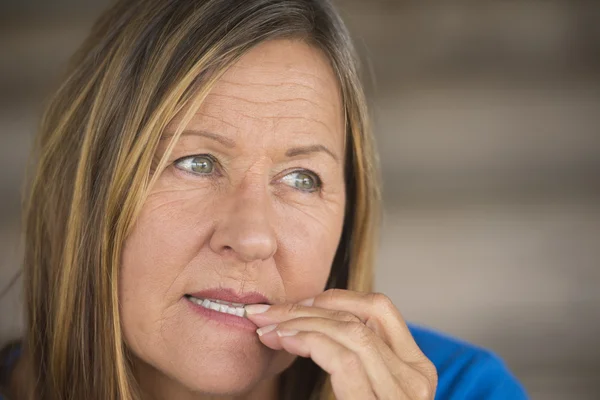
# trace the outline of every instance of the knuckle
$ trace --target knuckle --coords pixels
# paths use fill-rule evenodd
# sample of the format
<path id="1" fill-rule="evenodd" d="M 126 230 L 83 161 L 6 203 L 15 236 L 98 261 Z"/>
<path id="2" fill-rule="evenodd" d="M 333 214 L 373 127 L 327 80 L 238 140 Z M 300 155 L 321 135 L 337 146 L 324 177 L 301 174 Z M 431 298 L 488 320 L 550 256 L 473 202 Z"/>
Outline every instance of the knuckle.
<path id="1" fill-rule="evenodd" d="M 427 360 L 426 362 L 419 364 L 418 369 L 420 373 L 414 380 L 413 378 L 411 385 L 415 398 L 421 400 L 432 400 L 435 396 L 437 384 L 437 371 L 434 364 Z"/>
<path id="2" fill-rule="evenodd" d="M 438 380 L 438 373 L 436 368 L 434 364 L 430 362 L 428 362 L 428 364 L 424 371 L 424 373 L 433 390 L 434 394 L 437 386 Z"/>
<path id="3" fill-rule="evenodd" d="M 351 313 L 343 311 L 333 311 L 332 314 L 332 318 L 340 321 L 347 322 L 351 322 L 360 323 L 361 321 L 358 317 Z"/>
<path id="4" fill-rule="evenodd" d="M 430 400 L 434 398 L 435 392 L 435 388 L 430 380 L 425 377 L 420 378 L 422 379 L 415 379 L 412 384 L 413 388 L 414 398 L 418 400 Z"/>
<path id="5" fill-rule="evenodd" d="M 346 322 L 346 328 L 349 334 L 358 345 L 363 346 L 370 346 L 372 342 L 372 332 L 363 324 L 359 322 Z"/>
<path id="6" fill-rule="evenodd" d="M 372 305 L 378 310 L 385 312 L 390 312 L 396 309 L 391 299 L 387 296 L 381 293 L 370 293 L 371 301 Z"/>

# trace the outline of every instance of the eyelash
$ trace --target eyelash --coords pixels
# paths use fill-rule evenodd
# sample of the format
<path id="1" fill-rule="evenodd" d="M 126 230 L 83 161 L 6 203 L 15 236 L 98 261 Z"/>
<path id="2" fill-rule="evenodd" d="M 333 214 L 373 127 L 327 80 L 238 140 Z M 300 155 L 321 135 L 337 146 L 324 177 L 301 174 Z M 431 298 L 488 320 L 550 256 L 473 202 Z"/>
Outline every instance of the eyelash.
<path id="1" fill-rule="evenodd" d="M 176 168 L 185 173 L 196 177 L 205 175 L 208 176 L 212 175 L 216 172 L 219 176 L 220 175 L 219 171 L 221 167 L 219 162 L 213 155 L 209 154 L 198 154 L 190 156 L 183 157 L 178 159 L 173 163 Z M 195 173 L 188 170 L 182 168 L 177 165 L 181 164 L 184 161 L 200 157 L 205 157 L 211 160 L 214 164 L 214 168 L 212 172 L 204 174 L 200 173 Z M 303 193 L 311 194 L 321 192 L 323 187 L 323 183 L 322 179 L 319 174 L 310 170 L 306 169 L 294 169 L 286 173 L 284 177 L 293 173 L 303 173 L 311 176 L 314 178 L 316 187 L 315 190 L 304 190 L 297 188 L 293 188 Z"/>

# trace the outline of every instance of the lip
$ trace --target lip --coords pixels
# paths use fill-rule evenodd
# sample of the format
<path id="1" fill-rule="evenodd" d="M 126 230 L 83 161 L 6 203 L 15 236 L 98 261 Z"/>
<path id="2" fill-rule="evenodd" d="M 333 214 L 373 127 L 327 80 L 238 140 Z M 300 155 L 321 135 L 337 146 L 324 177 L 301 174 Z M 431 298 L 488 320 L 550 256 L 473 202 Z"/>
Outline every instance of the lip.
<path id="1" fill-rule="evenodd" d="M 208 289 L 193 293 L 187 293 L 195 298 L 219 300 L 232 303 L 253 304 L 261 303 L 264 304 L 272 304 L 267 297 L 257 292 L 238 293 L 232 289 L 220 288 L 216 288 L 212 289 Z"/>
<path id="2" fill-rule="evenodd" d="M 232 328 L 254 333 L 257 328 L 256 324 L 244 317 L 224 313 L 206 308 L 191 301 L 187 295 L 203 299 L 207 299 L 220 300 L 232 303 L 254 304 L 261 303 L 271 304 L 267 297 L 257 292 L 237 293 L 235 290 L 223 288 L 214 288 L 188 294 L 182 298 L 191 308 L 193 312 L 200 316 L 229 329 Z"/>

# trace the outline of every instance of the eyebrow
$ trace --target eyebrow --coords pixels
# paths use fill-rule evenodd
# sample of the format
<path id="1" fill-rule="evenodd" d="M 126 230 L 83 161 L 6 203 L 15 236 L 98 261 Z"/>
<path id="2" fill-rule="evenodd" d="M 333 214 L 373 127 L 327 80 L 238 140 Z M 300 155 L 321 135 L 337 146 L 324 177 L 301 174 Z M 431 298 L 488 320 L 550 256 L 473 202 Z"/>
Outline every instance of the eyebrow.
<path id="1" fill-rule="evenodd" d="M 332 157 L 335 161 L 339 163 L 339 157 L 327 147 L 320 144 L 315 145 L 301 146 L 288 149 L 285 154 L 287 158 L 291 158 L 296 156 L 322 152 Z M 223 145 L 228 148 L 232 148 L 236 147 L 235 142 L 231 139 L 218 134 L 202 130 L 184 130 L 181 136 L 188 136 L 190 135 L 204 137 L 208 139 L 213 140 Z M 174 136 L 173 134 L 165 134 L 160 140 L 162 141 L 170 138 Z"/>
<path id="2" fill-rule="evenodd" d="M 291 157 L 313 153 L 323 152 L 331 156 L 335 161 L 339 163 L 339 159 L 337 155 L 330 150 L 326 146 L 320 145 L 312 145 L 292 148 L 287 150 L 285 154 L 287 157 Z"/>

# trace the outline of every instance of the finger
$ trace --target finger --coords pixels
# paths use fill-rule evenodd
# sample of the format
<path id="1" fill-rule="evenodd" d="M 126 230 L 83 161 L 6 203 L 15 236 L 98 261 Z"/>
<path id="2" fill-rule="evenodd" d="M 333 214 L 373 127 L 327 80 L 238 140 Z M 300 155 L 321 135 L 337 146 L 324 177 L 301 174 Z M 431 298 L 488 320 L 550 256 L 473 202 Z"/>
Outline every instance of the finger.
<path id="1" fill-rule="evenodd" d="M 309 304 L 321 308 L 347 311 L 351 310 L 358 317 L 370 328 L 380 336 L 396 355 L 400 358 L 402 362 L 396 362 L 388 360 L 388 364 L 394 364 L 394 375 L 398 376 L 403 387 L 410 393 L 434 393 L 437 385 L 437 372 L 435 366 L 423 353 L 415 341 L 403 317 L 388 297 L 379 293 L 364 293 L 346 290 L 332 289 L 322 293 L 313 299 L 300 303 Z M 406 379 L 407 374 L 412 374 L 412 379 Z"/>
<path id="2" fill-rule="evenodd" d="M 330 292 L 338 292 L 351 298 L 356 297 L 356 302 L 360 304 L 357 314 L 363 315 L 362 319 L 367 324 L 383 338 L 383 346 L 380 350 L 382 357 L 391 370 L 393 375 L 399 377 L 401 386 L 409 393 L 422 393 L 436 386 L 437 374 L 435 367 L 422 353 L 412 338 L 412 334 L 407 330 L 410 340 L 416 348 L 414 357 L 404 363 L 397 358 L 401 355 L 396 354 L 390 343 L 394 343 L 393 338 L 385 340 L 390 337 L 386 330 L 374 323 L 377 319 L 365 317 L 363 303 L 373 296 L 377 299 L 378 295 L 338 290 Z M 333 302 L 329 304 L 322 300 L 322 295 L 316 300 L 321 305 L 332 307 L 332 309 L 323 308 L 299 304 L 285 304 L 268 307 L 262 305 L 258 306 L 260 313 L 253 313 L 252 306 L 246 307 L 250 313 L 246 316 L 259 326 L 265 328 L 275 328 L 275 323 L 308 316 L 313 316 L 331 319 L 344 322 L 358 322 L 362 320 L 350 312 L 335 309 L 336 305 L 344 306 L 344 302 Z M 268 335 L 261 339 L 265 345 L 274 349 L 281 350 L 281 345 L 276 335 Z M 314 300 L 307 304 L 316 304 Z M 410 380 L 405 378 L 411 376 Z"/>
<path id="3" fill-rule="evenodd" d="M 276 324 L 296 318 L 305 317 L 316 317 L 327 318 L 340 321 L 351 322 L 361 322 L 360 318 L 350 312 L 316 307 L 307 306 L 291 303 L 285 303 L 271 306 L 263 305 L 249 305 L 245 307 L 246 311 L 246 317 L 259 327 Z"/>
<path id="4" fill-rule="evenodd" d="M 427 359 L 416 343 L 403 317 L 388 297 L 379 293 L 366 293 L 337 289 L 330 289 L 315 297 L 312 303 L 314 307 L 351 313 L 356 316 L 381 337 L 390 347 L 394 353 L 407 362 L 414 363 L 419 363 Z M 307 305 L 312 302 L 308 300 Z"/>
<path id="5" fill-rule="evenodd" d="M 369 378 L 358 355 L 326 335 L 318 332 L 299 332 L 293 335 L 280 337 L 280 342 L 283 348 L 290 353 L 305 357 L 309 357 L 326 372 L 331 375 L 331 383 L 336 398 L 341 400 L 348 399 L 372 399 L 381 398 L 376 396 Z"/>
<path id="6" fill-rule="evenodd" d="M 375 344 L 386 356 L 382 356 L 386 365 L 396 379 L 397 382 L 404 393 L 408 393 L 415 394 L 416 398 L 423 398 L 427 399 L 433 396 L 426 395 L 429 393 L 435 393 L 436 379 L 431 379 L 431 377 L 436 377 L 435 367 L 431 363 L 431 374 L 426 373 L 427 369 L 420 371 L 413 366 L 401 360 L 391 352 L 381 340 L 377 340 Z M 283 350 L 282 341 L 277 334 L 277 330 L 286 329 L 285 326 L 290 326 L 302 329 L 307 327 L 299 326 L 289 323 L 278 325 L 270 325 L 259 329 L 260 340 L 267 346 L 275 350 Z"/>
<path id="7" fill-rule="evenodd" d="M 372 386 L 374 392 L 378 398 L 398 398 L 401 392 L 400 386 L 391 372 L 397 368 L 396 364 L 401 362 L 378 336 L 362 323 L 338 321 L 326 318 L 312 317 L 302 317 L 280 323 L 275 330 L 280 337 L 281 346 L 285 348 L 285 341 L 290 333 L 300 332 L 304 333 L 311 332 L 325 335 L 357 355 Z M 272 335 L 264 335 L 260 338 L 265 344 L 273 340 Z M 395 395 L 388 397 L 390 393 Z"/>
<path id="8" fill-rule="evenodd" d="M 361 319 L 350 312 L 305 305 L 290 303 L 269 306 L 264 305 L 252 306 L 246 306 L 247 317 L 259 327 L 265 327 L 274 328 L 276 324 L 299 318 L 312 317 L 325 318 L 342 322 L 351 322 L 363 324 Z M 398 357 L 385 343 L 380 343 L 385 347 L 380 349 L 382 355 L 385 359 L 390 361 Z M 264 340 L 273 341 L 272 346 L 278 346 L 277 339 L 268 337 Z M 349 292 L 350 295 L 358 292 Z"/>

